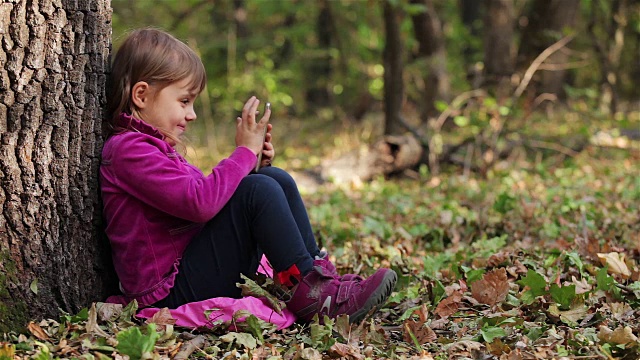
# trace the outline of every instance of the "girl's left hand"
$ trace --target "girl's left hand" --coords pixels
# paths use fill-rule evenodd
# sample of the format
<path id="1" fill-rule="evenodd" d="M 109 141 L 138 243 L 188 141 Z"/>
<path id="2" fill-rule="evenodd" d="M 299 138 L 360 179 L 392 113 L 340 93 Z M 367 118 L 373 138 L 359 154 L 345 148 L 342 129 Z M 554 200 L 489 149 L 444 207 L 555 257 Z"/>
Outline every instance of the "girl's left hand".
<path id="1" fill-rule="evenodd" d="M 270 166 L 275 156 L 275 150 L 273 145 L 271 141 L 272 137 L 271 131 L 272 129 L 272 124 L 267 124 L 267 131 L 265 137 L 265 141 L 262 152 L 262 160 L 260 165 L 261 167 Z"/>

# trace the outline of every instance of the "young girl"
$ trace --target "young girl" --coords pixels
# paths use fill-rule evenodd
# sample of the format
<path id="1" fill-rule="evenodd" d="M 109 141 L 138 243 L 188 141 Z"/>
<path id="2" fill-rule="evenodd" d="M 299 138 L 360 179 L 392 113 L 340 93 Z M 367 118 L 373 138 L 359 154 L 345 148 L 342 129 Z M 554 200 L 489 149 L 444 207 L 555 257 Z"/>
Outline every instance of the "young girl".
<path id="1" fill-rule="evenodd" d="M 140 29 L 132 32 L 122 44 L 113 61 L 108 109 L 111 133 L 104 145 L 100 175 L 107 234 L 112 245 L 114 265 L 120 280 L 123 302 L 137 300 L 140 306 L 166 307 L 173 309 L 184 304 L 216 297 L 240 298 L 241 273 L 248 277 L 256 274 L 261 256 L 265 255 L 273 268 L 276 282 L 288 289 L 291 296 L 285 303 L 301 322 L 308 322 L 317 314 L 332 317 L 348 313 L 351 322 L 361 321 L 372 308 L 382 305 L 395 286 L 396 274 L 390 269 L 380 269 L 367 279 L 354 275 L 339 276 L 324 252 L 318 249 L 302 199 L 292 178 L 283 170 L 270 166 L 275 153 L 271 140 L 270 109 L 256 120 L 260 101 L 252 96 L 244 105 L 241 116 L 237 118 L 236 149 L 206 175 L 185 160 L 174 148 L 190 123 L 195 120 L 194 101 L 205 86 L 206 76 L 202 62 L 192 50 L 171 35 L 155 29 Z M 263 167 L 256 173 L 252 173 L 261 151 Z"/>

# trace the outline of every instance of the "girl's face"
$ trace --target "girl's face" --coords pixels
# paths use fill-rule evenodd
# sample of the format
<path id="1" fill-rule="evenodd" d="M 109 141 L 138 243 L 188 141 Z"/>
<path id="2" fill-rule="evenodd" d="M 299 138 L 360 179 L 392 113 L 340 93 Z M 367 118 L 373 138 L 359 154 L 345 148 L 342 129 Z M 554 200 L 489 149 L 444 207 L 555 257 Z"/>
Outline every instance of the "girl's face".
<path id="1" fill-rule="evenodd" d="M 157 128 L 161 129 L 177 138 L 185 131 L 188 123 L 196 119 L 196 115 L 194 109 L 194 104 L 197 94 L 190 90 L 191 86 L 191 79 L 187 78 L 173 83 L 157 91 L 150 85 L 150 95 L 144 108 L 139 110 L 139 115 L 144 121 Z M 176 145 L 174 140 L 167 136 L 166 140 L 172 146 Z"/>

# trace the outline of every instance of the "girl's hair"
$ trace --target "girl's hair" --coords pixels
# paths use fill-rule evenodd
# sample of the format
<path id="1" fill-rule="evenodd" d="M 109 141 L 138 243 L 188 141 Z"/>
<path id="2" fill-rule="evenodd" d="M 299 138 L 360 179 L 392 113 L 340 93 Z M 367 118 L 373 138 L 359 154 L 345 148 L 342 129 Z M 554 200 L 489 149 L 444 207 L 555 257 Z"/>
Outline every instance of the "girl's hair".
<path id="1" fill-rule="evenodd" d="M 121 113 L 132 114 L 136 109 L 131 97 L 131 89 L 138 82 L 143 81 L 156 87 L 158 91 L 175 82 L 190 78 L 192 91 L 199 93 L 203 90 L 206 84 L 206 73 L 202 62 L 195 52 L 184 43 L 164 31 L 151 28 L 145 28 L 132 31 L 119 48 L 114 58 L 110 77 L 107 110 L 107 114 L 110 125 L 109 133 L 117 133 L 126 130 L 117 124 Z M 174 138 L 162 129 L 158 129 L 166 137 Z"/>

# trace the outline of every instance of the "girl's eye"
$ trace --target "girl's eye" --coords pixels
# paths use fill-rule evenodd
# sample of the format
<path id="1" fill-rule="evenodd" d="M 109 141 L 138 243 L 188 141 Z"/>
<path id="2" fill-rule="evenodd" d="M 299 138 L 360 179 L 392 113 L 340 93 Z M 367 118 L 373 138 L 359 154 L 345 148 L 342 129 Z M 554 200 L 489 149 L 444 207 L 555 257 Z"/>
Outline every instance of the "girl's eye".
<path id="1" fill-rule="evenodd" d="M 182 103 L 186 105 L 189 103 L 189 99 L 185 99 L 181 100 Z"/>

